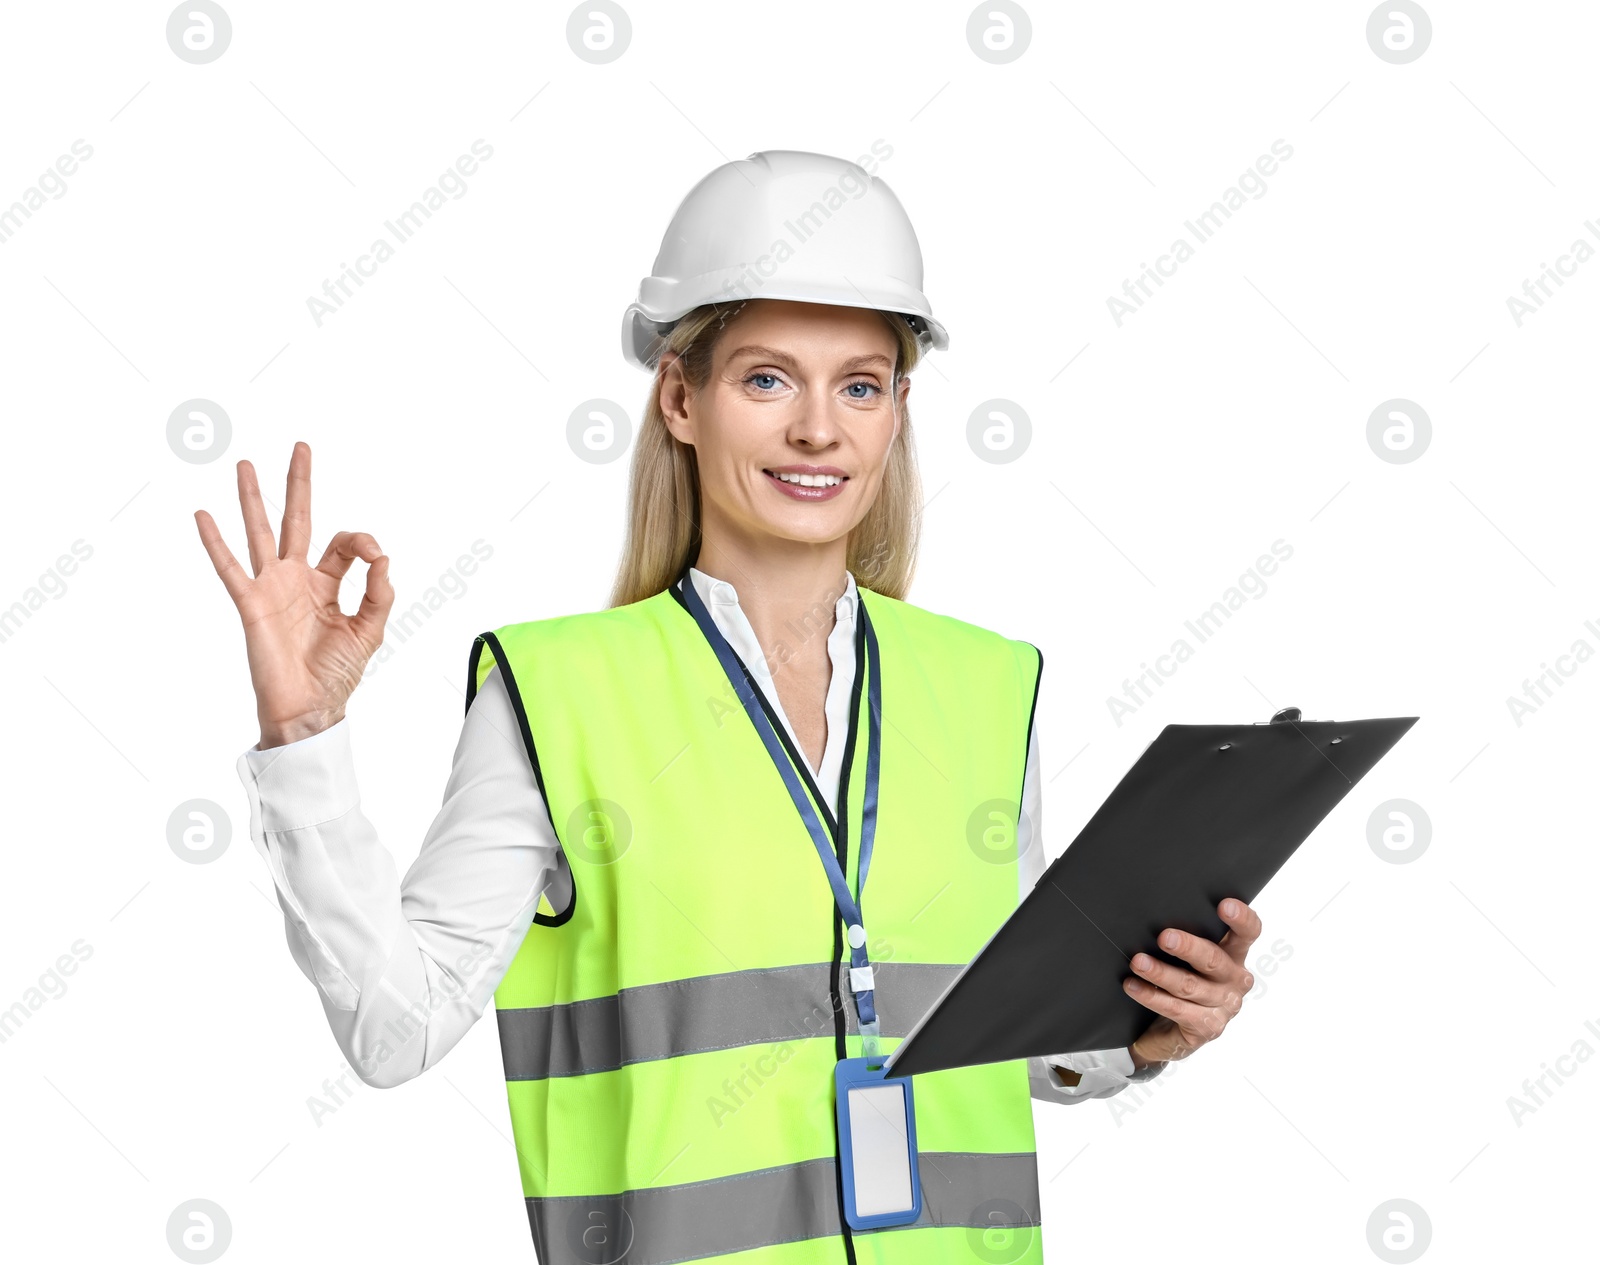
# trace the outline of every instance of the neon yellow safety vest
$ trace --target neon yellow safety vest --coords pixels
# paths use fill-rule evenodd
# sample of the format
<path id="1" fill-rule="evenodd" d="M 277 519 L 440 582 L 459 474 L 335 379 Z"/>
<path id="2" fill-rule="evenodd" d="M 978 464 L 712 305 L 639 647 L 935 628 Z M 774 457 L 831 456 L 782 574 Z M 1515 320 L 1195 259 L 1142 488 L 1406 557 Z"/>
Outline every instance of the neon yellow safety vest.
<path id="1" fill-rule="evenodd" d="M 1026 1059 L 916 1075 L 914 1085 L 922 1214 L 906 1226 L 852 1232 L 843 1220 L 833 1072 L 837 1060 L 861 1055 L 842 923 L 812 840 L 762 742 L 682 596 L 672 588 L 624 607 L 508 625 L 473 642 L 467 705 L 494 663 L 500 666 L 573 886 L 560 913 L 544 900 L 495 995 L 510 1111 L 531 1230 L 541 1265 L 644 1265 L 722 1257 L 740 1265 L 1042 1263 L 1035 1143 Z M 1019 903 L 1016 834 L 1028 739 L 1043 661 L 1033 645 L 857 587 L 881 646 L 883 716 L 878 817 L 869 886 L 861 901 L 885 1052 L 894 1048 Z M 853 893 L 859 892 L 855 847 L 866 762 L 863 628 L 857 620 L 856 676 L 838 802 L 819 809 Z M 773 722 L 816 805 L 822 800 L 776 715 Z"/>

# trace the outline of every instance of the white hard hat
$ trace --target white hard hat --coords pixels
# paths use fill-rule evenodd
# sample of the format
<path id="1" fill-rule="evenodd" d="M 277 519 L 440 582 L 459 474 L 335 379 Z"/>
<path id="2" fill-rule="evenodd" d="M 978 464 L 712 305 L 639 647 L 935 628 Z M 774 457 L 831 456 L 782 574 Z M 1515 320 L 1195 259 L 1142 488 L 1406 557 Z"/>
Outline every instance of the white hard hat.
<path id="1" fill-rule="evenodd" d="M 804 151 L 768 150 L 715 168 L 688 192 L 672 217 L 650 276 L 641 281 L 638 298 L 624 313 L 622 340 L 624 357 L 637 367 L 652 368 L 660 353 L 661 340 L 679 318 L 700 305 L 767 297 L 905 313 L 923 348 L 947 349 L 947 335 L 922 291 L 923 267 L 919 244 L 906 212 L 887 184 L 850 160 Z"/>

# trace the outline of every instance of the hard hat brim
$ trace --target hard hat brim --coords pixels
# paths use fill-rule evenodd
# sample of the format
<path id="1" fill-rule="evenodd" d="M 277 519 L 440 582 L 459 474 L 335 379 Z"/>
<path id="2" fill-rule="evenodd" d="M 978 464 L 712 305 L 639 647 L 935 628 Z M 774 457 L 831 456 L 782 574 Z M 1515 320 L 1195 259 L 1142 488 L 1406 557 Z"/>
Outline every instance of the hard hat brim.
<path id="1" fill-rule="evenodd" d="M 633 365 L 650 370 L 659 354 L 660 343 L 678 319 L 702 304 L 714 302 L 733 304 L 756 298 L 803 302 L 895 312 L 911 318 L 923 349 L 947 350 L 949 337 L 943 324 L 932 317 L 918 293 L 891 278 L 851 285 L 855 297 L 848 301 L 840 297 L 838 282 L 803 283 L 791 279 L 781 284 L 730 292 L 725 284 L 728 278 L 712 275 L 674 286 L 676 301 L 671 303 L 636 301 L 624 313 L 621 335 L 623 355 Z M 693 301 L 685 301 L 691 293 L 696 296 Z"/>

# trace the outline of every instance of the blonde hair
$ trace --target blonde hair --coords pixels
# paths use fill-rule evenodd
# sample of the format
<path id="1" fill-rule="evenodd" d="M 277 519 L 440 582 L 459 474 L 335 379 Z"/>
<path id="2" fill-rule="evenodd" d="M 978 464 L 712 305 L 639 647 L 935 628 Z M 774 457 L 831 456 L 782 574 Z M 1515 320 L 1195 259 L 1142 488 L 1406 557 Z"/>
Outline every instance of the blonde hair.
<path id="1" fill-rule="evenodd" d="M 653 596 L 673 584 L 698 554 L 701 541 L 700 488 L 694 448 L 677 440 L 667 428 L 660 405 L 661 368 L 659 351 L 651 361 L 655 369 L 630 467 L 627 534 L 608 607 L 621 606 Z M 904 601 L 915 567 L 922 498 L 908 409 L 902 409 L 900 428 L 888 454 L 877 498 L 849 535 L 846 566 L 861 587 Z M 715 345 L 728 322 L 745 304 L 704 304 L 680 318 L 661 342 L 661 351 L 677 352 L 689 390 L 698 392 L 709 380 Z M 897 313 L 879 312 L 894 336 L 898 347 L 891 391 L 920 359 L 921 348 L 907 319 Z"/>

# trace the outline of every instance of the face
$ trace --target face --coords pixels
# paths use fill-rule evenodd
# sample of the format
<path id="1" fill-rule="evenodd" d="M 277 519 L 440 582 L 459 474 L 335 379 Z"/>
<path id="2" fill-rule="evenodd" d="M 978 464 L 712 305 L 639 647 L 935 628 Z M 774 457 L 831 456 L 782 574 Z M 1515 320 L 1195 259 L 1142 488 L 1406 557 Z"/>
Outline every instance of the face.
<path id="1" fill-rule="evenodd" d="M 660 401 L 668 428 L 677 439 L 694 447 L 702 492 L 702 532 L 728 530 L 752 538 L 763 536 L 814 544 L 841 540 L 865 517 L 878 492 L 911 381 L 903 377 L 894 399 L 892 374 L 897 342 L 879 315 L 867 309 L 776 300 L 754 300 L 747 303 L 717 337 L 709 379 L 699 393 L 690 395 L 677 360 L 664 357 Z"/>

